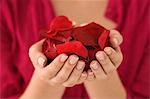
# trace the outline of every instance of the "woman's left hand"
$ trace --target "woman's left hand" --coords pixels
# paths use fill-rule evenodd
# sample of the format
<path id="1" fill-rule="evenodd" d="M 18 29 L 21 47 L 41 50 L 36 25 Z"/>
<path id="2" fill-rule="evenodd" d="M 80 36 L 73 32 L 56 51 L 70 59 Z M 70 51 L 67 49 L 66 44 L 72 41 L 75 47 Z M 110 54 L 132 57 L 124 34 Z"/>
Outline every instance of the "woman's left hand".
<path id="1" fill-rule="evenodd" d="M 98 51 L 96 54 L 96 59 L 98 60 L 93 60 L 90 65 L 90 68 L 92 69 L 88 70 L 87 74 L 88 76 L 87 75 L 87 80 L 91 80 L 90 81 L 95 79 L 100 80 L 104 79 L 114 71 L 118 68 L 121 63 L 123 59 L 123 56 L 119 46 L 122 42 L 123 40 L 121 35 L 118 31 L 114 30 L 111 30 L 110 33 L 110 40 L 112 47 L 108 47 L 104 48 L 104 51 Z"/>

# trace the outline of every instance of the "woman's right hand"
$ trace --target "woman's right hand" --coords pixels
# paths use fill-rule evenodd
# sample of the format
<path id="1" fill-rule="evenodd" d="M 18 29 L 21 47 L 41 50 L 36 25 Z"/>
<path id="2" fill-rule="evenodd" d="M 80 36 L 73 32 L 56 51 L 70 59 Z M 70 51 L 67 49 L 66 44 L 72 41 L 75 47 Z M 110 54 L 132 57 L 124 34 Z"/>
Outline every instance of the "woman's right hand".
<path id="1" fill-rule="evenodd" d="M 84 66 L 85 68 L 85 63 L 81 60 L 78 59 L 80 58 L 76 55 L 72 55 L 68 56 L 65 54 L 61 54 L 56 57 L 51 63 L 46 66 L 47 60 L 46 56 L 42 53 L 42 46 L 44 39 L 43 39 L 30 47 L 29 52 L 29 56 L 34 66 L 36 74 L 38 74 L 38 75 L 41 80 L 46 82 L 53 86 L 62 85 L 66 87 L 71 87 L 77 84 L 84 82 L 84 79 L 85 81 L 87 77 L 87 73 L 85 72 L 83 72 Z"/>

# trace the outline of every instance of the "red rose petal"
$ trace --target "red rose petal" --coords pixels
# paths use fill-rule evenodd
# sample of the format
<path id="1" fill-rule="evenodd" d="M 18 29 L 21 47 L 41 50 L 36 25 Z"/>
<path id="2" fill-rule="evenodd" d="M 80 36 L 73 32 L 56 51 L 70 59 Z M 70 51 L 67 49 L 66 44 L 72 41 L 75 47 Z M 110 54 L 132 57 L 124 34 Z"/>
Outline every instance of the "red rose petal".
<path id="1" fill-rule="evenodd" d="M 85 66 L 84 71 L 88 71 L 90 68 L 90 62 L 92 62 L 87 59 L 81 59 L 85 62 Z"/>
<path id="2" fill-rule="evenodd" d="M 50 26 L 50 27 L 49 31 L 43 33 L 42 35 L 47 38 L 49 38 L 63 42 L 65 42 L 69 40 L 70 38 L 71 40 L 71 35 L 73 26 L 72 23 L 67 17 L 63 16 L 59 16 L 55 18 L 54 18 L 51 23 Z"/>
<path id="3" fill-rule="evenodd" d="M 65 16 L 57 16 L 59 17 L 55 17 L 52 21 L 50 25 L 50 30 L 53 31 L 59 31 L 71 29 L 73 26 L 71 21 Z"/>
<path id="4" fill-rule="evenodd" d="M 43 36 L 47 38 L 43 44 L 43 49 L 42 47 L 43 52 L 48 58 L 53 59 L 57 56 L 62 53 L 66 53 L 67 55 L 74 54 L 78 55 L 86 64 L 86 66 L 84 70 L 88 70 L 90 68 L 89 66 L 91 62 L 91 61 L 95 59 L 95 55 L 97 51 L 102 50 L 104 50 L 102 49 L 110 44 L 108 44 L 109 34 L 109 30 L 106 29 L 100 25 L 93 22 L 88 24 L 84 26 L 74 28 L 71 21 L 66 17 L 64 16 L 58 16 L 51 22 L 50 29 L 46 32 L 44 32 Z"/>
<path id="5" fill-rule="evenodd" d="M 52 38 L 56 36 L 57 32 L 53 31 L 50 31 L 49 29 L 49 31 L 42 33 L 42 37 L 43 36 L 46 38 Z"/>
<path id="6" fill-rule="evenodd" d="M 101 34 L 98 39 L 99 47 L 100 45 L 101 49 L 104 49 L 104 47 L 108 46 L 108 41 L 109 33 L 111 33 L 107 30 Z"/>
<path id="7" fill-rule="evenodd" d="M 50 31 L 43 34 L 44 37 L 54 39 L 52 40 L 56 40 L 62 42 L 66 42 L 70 40 L 71 39 L 73 38 L 71 36 L 72 30 L 66 30 L 64 31 L 60 31 L 56 33 L 57 32 L 50 32 Z"/>
<path id="8" fill-rule="evenodd" d="M 58 32 L 58 34 L 59 36 L 54 37 L 54 39 L 59 41 L 66 42 L 71 40 L 72 39 L 71 34 L 72 34 L 72 30 L 66 30 Z M 60 39 L 61 38 L 63 39 Z"/>
<path id="9" fill-rule="evenodd" d="M 84 45 L 91 46 L 97 46 L 98 44 L 98 40 L 97 42 L 99 35 L 100 37 L 100 34 L 106 30 L 106 29 L 98 24 L 97 24 L 93 22 L 89 24 L 82 27 L 78 27 L 74 29 L 73 36 L 76 40 L 81 41 Z"/>
<path id="10" fill-rule="evenodd" d="M 103 50 L 99 47 L 97 47 L 93 49 L 88 49 L 89 62 L 90 61 L 91 61 L 95 59 L 95 56 L 96 52 L 101 51 L 99 50 Z"/>
<path id="11" fill-rule="evenodd" d="M 43 42 L 42 49 L 43 52 L 48 58 L 53 59 L 58 55 L 57 50 L 55 46 L 55 44 L 59 44 L 60 42 L 49 39 L 47 39 Z"/>
<path id="12" fill-rule="evenodd" d="M 68 55 L 73 54 L 75 54 L 84 58 L 87 58 L 88 57 L 88 53 L 87 49 L 83 46 L 81 42 L 77 41 L 70 41 L 72 42 L 68 42 L 61 44 L 56 45 L 57 50 L 58 54 L 65 53 Z"/>

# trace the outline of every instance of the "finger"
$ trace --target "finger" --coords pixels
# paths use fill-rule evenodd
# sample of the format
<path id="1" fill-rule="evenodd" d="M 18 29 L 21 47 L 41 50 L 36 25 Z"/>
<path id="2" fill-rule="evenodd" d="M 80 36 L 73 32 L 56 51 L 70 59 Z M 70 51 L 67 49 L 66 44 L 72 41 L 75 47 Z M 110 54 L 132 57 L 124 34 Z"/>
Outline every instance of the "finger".
<path id="1" fill-rule="evenodd" d="M 67 87 L 71 87 L 76 84 L 81 75 L 83 70 L 85 66 L 85 62 L 81 61 L 77 61 L 79 62 L 77 63 L 76 68 L 75 67 L 69 78 L 66 82 L 63 83 L 63 85 Z"/>
<path id="2" fill-rule="evenodd" d="M 95 76 L 94 78 L 94 74 L 90 68 L 87 72 L 88 73 L 87 80 L 91 81 L 94 80 Z"/>
<path id="3" fill-rule="evenodd" d="M 80 84 L 84 82 L 87 78 L 87 73 L 84 71 L 81 75 L 79 79 L 78 80 L 78 84 Z"/>
<path id="4" fill-rule="evenodd" d="M 72 22 L 73 26 L 76 26 L 76 22 L 74 21 Z"/>
<path id="5" fill-rule="evenodd" d="M 96 54 L 96 57 L 99 63 L 100 63 L 106 74 L 108 74 L 116 69 L 114 65 L 112 63 L 109 58 L 105 53 L 106 52 L 100 51 L 99 50 Z"/>
<path id="6" fill-rule="evenodd" d="M 100 64 L 97 62 L 99 61 L 93 60 L 90 65 L 91 69 L 93 72 L 96 78 L 96 79 L 101 80 L 101 79 L 105 79 L 107 76 Z"/>
<path id="7" fill-rule="evenodd" d="M 55 77 L 51 79 L 52 82 L 60 84 L 61 83 L 65 82 L 68 78 L 73 69 L 76 65 L 79 59 L 79 57 L 75 55 L 71 55 L 65 63 L 64 65 Z"/>
<path id="8" fill-rule="evenodd" d="M 51 63 L 44 68 L 40 70 L 40 76 L 44 79 L 49 79 L 55 76 L 60 69 L 61 69 L 68 57 L 68 56 L 64 54 L 61 54 L 55 58 Z"/>
<path id="9" fill-rule="evenodd" d="M 123 42 L 123 39 L 120 33 L 116 30 L 110 30 L 110 36 L 109 34 L 110 40 L 110 44 L 111 42 L 112 47 L 116 48 L 117 47 Z"/>
<path id="10" fill-rule="evenodd" d="M 29 54 L 30 60 L 31 60 L 33 65 L 34 65 L 35 69 L 44 67 L 45 66 L 47 62 L 47 58 L 46 57 L 42 52 L 42 45 L 45 39 L 42 39 L 42 40 L 38 42 L 31 46 L 29 50 Z"/>
<path id="11" fill-rule="evenodd" d="M 121 64 L 121 63 L 123 59 L 123 57 L 119 47 L 118 47 L 116 51 L 112 48 L 110 47 L 106 47 L 104 50 L 109 57 L 112 62 L 116 68 L 117 67 Z"/>

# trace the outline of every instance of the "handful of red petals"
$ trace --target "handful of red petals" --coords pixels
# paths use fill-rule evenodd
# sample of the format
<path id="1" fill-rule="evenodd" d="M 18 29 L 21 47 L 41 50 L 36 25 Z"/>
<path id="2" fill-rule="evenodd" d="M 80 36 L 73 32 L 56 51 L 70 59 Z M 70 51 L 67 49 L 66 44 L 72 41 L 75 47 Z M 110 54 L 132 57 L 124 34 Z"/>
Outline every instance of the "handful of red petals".
<path id="1" fill-rule="evenodd" d="M 73 24 L 67 17 L 63 16 L 59 16 L 55 18 L 51 22 L 49 30 L 45 32 L 42 34 L 46 39 L 43 44 L 43 49 L 42 47 L 43 52 L 49 59 L 53 59 L 57 56 L 62 53 L 64 53 L 68 55 L 75 54 L 79 56 L 80 58 L 81 59 L 86 62 L 86 66 L 85 70 L 87 70 L 89 67 L 90 62 L 94 59 L 95 59 L 95 53 L 100 50 L 102 50 L 105 48 L 103 47 L 109 46 L 109 40 L 108 42 L 109 36 L 109 32 L 111 32 L 100 25 L 96 23 L 92 22 L 84 26 L 81 26 L 75 27 Z"/>

